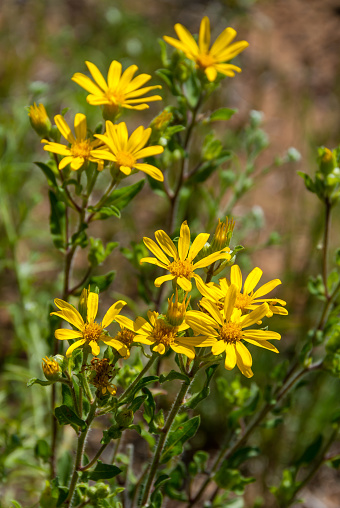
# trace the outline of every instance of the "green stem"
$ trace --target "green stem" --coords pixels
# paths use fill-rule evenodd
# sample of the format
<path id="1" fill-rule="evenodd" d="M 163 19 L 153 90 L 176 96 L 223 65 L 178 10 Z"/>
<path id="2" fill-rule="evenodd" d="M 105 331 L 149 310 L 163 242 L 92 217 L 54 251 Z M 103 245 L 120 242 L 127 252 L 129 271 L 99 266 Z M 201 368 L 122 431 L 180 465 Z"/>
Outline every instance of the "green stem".
<path id="1" fill-rule="evenodd" d="M 81 471 L 85 471 L 93 466 L 95 463 L 99 458 L 108 445 L 110 443 L 106 443 L 102 445 L 93 458 L 89 463 L 84 466 L 79 468 Z"/>
<path id="2" fill-rule="evenodd" d="M 68 496 L 65 502 L 65 507 L 71 507 L 73 495 L 77 484 L 78 478 L 78 474 L 81 469 L 82 465 L 82 461 L 84 452 L 85 442 L 87 435 L 95 415 L 97 403 L 96 399 L 91 405 L 89 413 L 86 420 L 87 427 L 78 437 L 78 441 L 76 455 L 73 472 L 69 488 Z"/>
<path id="3" fill-rule="evenodd" d="M 161 455 L 167 437 L 175 418 L 179 411 L 185 397 L 189 389 L 194 378 L 194 376 L 189 384 L 183 383 L 175 401 L 162 430 L 163 430 L 158 442 L 157 447 L 153 459 L 149 472 L 143 494 L 141 505 L 143 506 L 147 505 L 149 499 L 150 493 L 153 483 L 154 478 L 158 468 Z"/>
<path id="4" fill-rule="evenodd" d="M 117 402 L 121 404 L 124 403 L 124 399 L 128 396 L 135 387 L 140 380 L 153 364 L 159 356 L 158 353 L 154 353 L 153 355 L 146 364 L 142 370 L 135 379 L 132 383 L 123 393 L 119 398 Z"/>
<path id="5" fill-rule="evenodd" d="M 325 222 L 323 242 L 323 261 L 322 266 L 323 280 L 325 291 L 325 295 L 328 300 L 329 298 L 328 286 L 327 282 L 328 276 L 327 261 L 328 255 L 329 233 L 330 228 L 331 208 L 331 204 L 327 198 L 325 201 Z"/>
<path id="6" fill-rule="evenodd" d="M 246 441 L 259 424 L 265 417 L 280 401 L 289 391 L 304 375 L 321 367 L 321 362 L 318 362 L 303 369 L 299 373 L 287 380 L 286 384 L 282 388 L 278 390 L 276 396 L 273 397 L 274 402 L 266 404 L 251 423 L 246 428 L 243 433 L 235 442 L 231 447 L 229 447 L 230 439 L 224 445 L 215 459 L 207 477 L 195 497 L 191 500 L 186 508 L 190 508 L 196 504 L 201 498 L 207 487 L 212 480 L 215 472 L 216 472 L 222 460 L 228 460 Z M 214 493 L 214 497 L 217 495 L 217 489 Z"/>

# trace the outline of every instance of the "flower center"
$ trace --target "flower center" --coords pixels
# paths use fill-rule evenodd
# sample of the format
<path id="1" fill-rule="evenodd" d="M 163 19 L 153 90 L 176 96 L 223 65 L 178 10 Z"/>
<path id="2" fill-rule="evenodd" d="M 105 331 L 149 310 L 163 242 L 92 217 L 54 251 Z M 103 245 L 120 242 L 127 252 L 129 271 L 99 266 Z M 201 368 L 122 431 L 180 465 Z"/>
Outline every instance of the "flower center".
<path id="1" fill-rule="evenodd" d="M 239 293 L 237 296 L 235 304 L 235 307 L 238 309 L 243 310 L 248 306 L 251 304 L 252 298 L 252 297 L 246 294 Z"/>
<path id="2" fill-rule="evenodd" d="M 123 166 L 131 168 L 133 167 L 136 161 L 132 154 L 128 152 L 121 151 L 116 154 L 117 159 L 117 163 L 119 166 Z"/>
<path id="3" fill-rule="evenodd" d="M 123 103 L 125 99 L 125 97 L 124 93 L 121 92 L 116 89 L 117 90 L 108 89 L 106 93 L 106 96 L 109 101 L 115 105 L 119 105 Z"/>
<path id="4" fill-rule="evenodd" d="M 98 341 L 102 333 L 102 328 L 98 323 L 94 322 L 92 323 L 87 323 L 83 332 L 84 339 L 85 339 L 90 342 L 91 341 Z"/>
<path id="5" fill-rule="evenodd" d="M 163 319 L 157 319 L 153 331 L 151 335 L 157 343 L 162 343 L 166 347 L 172 345 L 177 334 L 177 327 L 173 327 L 166 324 Z"/>
<path id="6" fill-rule="evenodd" d="M 121 328 L 123 329 L 117 334 L 116 339 L 123 343 L 125 345 L 129 348 L 131 347 L 133 340 L 135 336 L 135 333 L 125 328 Z"/>
<path id="7" fill-rule="evenodd" d="M 173 276 L 178 277 L 182 276 L 190 280 L 192 276 L 193 270 L 193 264 L 191 261 L 187 260 L 181 261 L 183 260 L 176 260 L 178 261 L 173 261 L 168 267 L 168 269 Z"/>
<path id="8" fill-rule="evenodd" d="M 197 64 L 202 68 L 206 68 L 212 65 L 214 65 L 215 61 L 213 57 L 209 54 L 201 54 L 197 56 Z"/>
<path id="9" fill-rule="evenodd" d="M 85 140 L 81 141 L 77 141 L 71 145 L 71 152 L 74 157 L 82 157 L 86 159 L 90 156 L 91 147 L 91 143 L 90 140 Z"/>
<path id="10" fill-rule="evenodd" d="M 225 341 L 227 343 L 234 343 L 238 341 L 242 338 L 242 328 L 240 324 L 231 322 L 226 322 L 222 327 L 220 331 L 220 335 L 221 339 Z"/>

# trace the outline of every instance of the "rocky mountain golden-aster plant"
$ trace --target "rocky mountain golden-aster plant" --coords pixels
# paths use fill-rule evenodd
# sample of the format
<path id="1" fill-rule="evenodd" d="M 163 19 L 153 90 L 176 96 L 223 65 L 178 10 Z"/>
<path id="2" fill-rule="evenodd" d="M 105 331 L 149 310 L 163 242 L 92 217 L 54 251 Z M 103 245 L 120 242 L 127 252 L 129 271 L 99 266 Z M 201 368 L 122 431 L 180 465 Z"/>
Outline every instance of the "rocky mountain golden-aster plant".
<path id="1" fill-rule="evenodd" d="M 338 301 L 340 289 L 339 274 L 330 278 L 328 270 L 329 224 L 331 213 L 339 198 L 339 150 L 320 149 L 316 180 L 303 173 L 305 184 L 324 204 L 326 213 L 322 278 L 311 287 L 323 306 L 321 317 L 309 334 L 299 356 L 286 366 L 278 355 L 272 385 L 261 395 L 257 384 L 246 390 L 247 396 L 239 399 L 228 384 L 228 398 L 234 402 L 228 417 L 229 428 L 218 452 L 211 457 L 203 450 L 190 451 L 190 442 L 201 426 L 196 407 L 205 403 L 215 382 L 222 387 L 223 371 L 237 367 L 245 378 L 256 378 L 258 353 L 253 365 L 254 344 L 264 356 L 280 352 L 270 341 L 280 339 L 274 318 L 287 319 L 286 302 L 279 297 L 279 278 L 256 288 L 263 273 L 257 266 L 246 276 L 235 262 L 243 248 L 232 243 L 235 223 L 229 215 L 237 201 L 249 190 L 256 157 L 267 145 L 257 114 L 253 111 L 248 132 L 249 164 L 246 173 L 227 181 L 221 168 L 232 155 L 214 135 L 212 122 L 229 120 L 236 111 L 226 107 L 210 112 L 206 103 L 210 97 L 242 68 L 228 62 L 249 46 L 245 40 L 231 44 L 237 32 L 227 27 L 210 47 L 210 22 L 206 16 L 202 20 L 197 41 L 180 23 L 174 27 L 179 38 L 163 37 L 175 49 L 170 58 L 162 42 L 163 67 L 157 73 L 174 97 L 175 106 L 165 106 L 147 128 L 140 124 L 130 135 L 126 121 L 120 121 L 126 109 L 142 111 L 161 96 L 143 96 L 161 85 L 144 86 L 152 77 L 144 73 L 134 76 L 138 69 L 134 64 L 126 69 L 115 59 L 108 68 L 107 81 L 94 63 L 85 62 L 92 77 L 77 72 L 71 79 L 88 92 L 87 101 L 101 112 L 105 121 L 92 127 L 82 112 L 74 116 L 74 135 L 63 115 L 56 115 L 54 129 L 42 104 L 29 108 L 30 121 L 52 158 L 38 163 L 49 184 L 50 226 L 53 243 L 64 258 L 62 293 L 53 301 L 58 309 L 50 309 L 53 351 L 46 350 L 41 366 L 46 380 L 32 378 L 27 385 L 50 386 L 52 419 L 49 442 L 40 443 L 36 453 L 49 465 L 49 478 L 38 503 L 43 507 L 163 507 L 169 498 L 184 506 L 231 506 L 233 497 L 241 495 L 254 478 L 243 476 L 240 466 L 261 452 L 247 441 L 255 431 L 260 431 L 270 413 L 280 413 L 282 400 L 310 372 L 325 370 L 339 376 Z M 140 236 L 132 247 L 121 250 L 135 267 L 139 295 L 148 305 L 147 320 L 143 308 L 133 316 L 127 298 L 112 302 L 104 314 L 99 297 L 112 283 L 116 272 L 96 275 L 97 269 L 119 245 L 89 236 L 89 226 L 96 221 L 118 221 L 128 204 L 142 191 L 145 180 L 131 178 L 144 172 L 151 189 L 165 199 L 169 216 L 164 230 L 155 230 L 155 241 L 144 235 L 143 223 L 139 223 Z M 321 464 L 330 459 L 327 453 L 338 435 L 339 412 L 333 416 L 332 429 L 326 439 L 310 444 L 292 467 L 284 472 L 282 484 L 271 488 L 281 506 L 290 506 Z M 216 225 L 213 233 L 204 232 L 187 219 L 197 207 L 187 203 L 195 194 L 206 197 L 207 218 Z M 65 474 L 66 466 L 57 460 L 67 426 L 73 429 L 74 447 L 70 474 Z M 192 160 L 190 148 L 193 137 L 199 135 L 202 124 L 210 130 L 203 141 L 198 163 Z M 88 267 L 77 281 L 73 268 L 76 252 L 88 249 Z M 145 462 L 134 461 L 132 430 L 148 449 Z M 179 387 L 170 409 L 163 410 L 160 399 L 169 385 Z M 210 177 L 217 178 L 219 195 L 209 196 L 206 184 Z M 91 429 L 101 423 L 100 441 L 92 438 Z M 228 188 L 232 196 L 226 208 L 223 196 Z M 100 180 L 106 184 L 106 191 L 101 191 Z M 295 158 L 287 156 L 275 165 Z"/>

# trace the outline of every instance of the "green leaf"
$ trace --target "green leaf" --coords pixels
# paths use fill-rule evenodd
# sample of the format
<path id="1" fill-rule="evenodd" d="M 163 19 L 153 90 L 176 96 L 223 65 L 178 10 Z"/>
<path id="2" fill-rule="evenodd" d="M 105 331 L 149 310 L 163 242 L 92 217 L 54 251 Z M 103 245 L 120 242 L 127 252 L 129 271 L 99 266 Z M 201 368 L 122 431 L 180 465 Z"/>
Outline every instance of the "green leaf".
<path id="1" fill-rule="evenodd" d="M 244 493 L 244 489 L 246 485 L 255 481 L 255 478 L 249 477 L 247 478 L 243 477 L 239 471 L 235 469 L 230 469 L 228 466 L 228 461 L 223 461 L 222 465 L 215 475 L 214 480 L 220 488 L 228 490 L 233 492 L 238 495 L 242 495 Z"/>
<path id="2" fill-rule="evenodd" d="M 160 463 L 163 464 L 169 461 L 173 457 L 182 453 L 184 443 L 195 435 L 199 427 L 200 423 L 200 416 L 196 416 L 191 419 L 185 422 L 169 432 L 168 438 L 166 442 L 160 459 Z"/>
<path id="3" fill-rule="evenodd" d="M 166 382 L 175 380 L 176 379 L 184 381 L 185 383 L 189 385 L 191 381 L 189 377 L 183 373 L 172 370 L 167 375 L 161 374 L 159 378 L 159 383 L 162 384 Z"/>
<path id="4" fill-rule="evenodd" d="M 127 206 L 130 202 L 142 189 L 145 183 L 145 178 L 133 184 L 113 191 L 110 195 L 106 201 L 106 204 L 112 205 L 121 211 L 121 210 Z"/>
<path id="5" fill-rule="evenodd" d="M 41 162 L 35 162 L 36 165 L 42 170 L 45 175 L 49 186 L 54 187 L 52 188 L 57 188 L 58 186 L 55 175 L 53 172 L 53 171 L 48 165 Z"/>
<path id="6" fill-rule="evenodd" d="M 314 440 L 306 449 L 301 456 L 295 463 L 295 465 L 299 467 L 303 465 L 310 465 L 313 460 L 315 459 L 319 452 L 321 448 L 323 440 L 323 437 L 320 433 Z"/>
<path id="7" fill-rule="evenodd" d="M 52 385 L 50 384 L 54 383 L 52 381 L 42 380 L 41 380 L 37 378 L 31 378 L 27 383 L 27 387 L 29 387 L 33 385 L 34 384 L 38 384 L 42 386 Z"/>
<path id="8" fill-rule="evenodd" d="M 220 108 L 212 113 L 210 116 L 209 121 L 215 121 L 228 120 L 239 110 L 235 109 L 225 108 Z"/>
<path id="9" fill-rule="evenodd" d="M 89 206 L 88 209 L 89 212 L 94 213 L 93 217 L 91 219 L 92 221 L 97 220 L 104 220 L 110 217 L 115 216 L 119 218 L 121 217 L 120 211 L 116 206 L 112 205 L 108 206 L 105 206 L 98 209 L 94 208 L 96 207 Z"/>
<path id="10" fill-rule="evenodd" d="M 297 171 L 297 174 L 303 178 L 306 187 L 310 192 L 315 193 L 316 191 L 315 184 L 309 175 L 303 172 L 299 171 Z"/>
<path id="11" fill-rule="evenodd" d="M 78 417 L 72 409 L 65 405 L 61 405 L 55 409 L 55 415 L 60 425 L 71 424 L 76 425 L 80 427 L 81 431 L 84 431 L 87 427 L 87 426 L 86 422 Z"/>
<path id="12" fill-rule="evenodd" d="M 210 366 L 205 370 L 206 376 L 206 381 L 202 389 L 191 397 L 186 404 L 186 407 L 193 409 L 203 400 L 208 396 L 210 392 L 210 388 L 209 386 L 212 378 L 215 372 L 219 365 L 220 364 L 215 364 Z"/>
<path id="13" fill-rule="evenodd" d="M 239 449 L 228 459 L 228 464 L 230 468 L 238 468 L 242 463 L 251 458 L 253 458 L 259 455 L 260 453 L 260 449 L 256 447 L 253 447 L 250 446 Z"/>
<path id="14" fill-rule="evenodd" d="M 124 404 L 129 403 L 134 399 L 134 395 L 145 386 L 151 383 L 158 381 L 159 377 L 157 376 L 148 376 L 146 377 L 141 379 L 137 384 L 132 391 L 127 397 L 128 398 L 123 398 L 120 404 L 120 405 Z"/>
<path id="15" fill-rule="evenodd" d="M 119 474 L 120 472 L 121 474 L 121 469 L 113 465 L 109 464 L 105 464 L 98 460 L 98 461 L 94 470 L 94 471 L 90 472 L 88 476 L 90 480 L 97 481 L 103 479 L 109 479 L 113 478 Z"/>
<path id="16" fill-rule="evenodd" d="M 51 449 L 49 445 L 46 440 L 40 439 L 39 439 L 36 444 L 34 451 L 36 457 L 41 457 L 44 461 L 48 461 L 51 455 Z"/>
<path id="17" fill-rule="evenodd" d="M 143 403 L 147 397 L 147 395 L 143 395 L 139 396 L 134 399 L 129 407 L 133 412 L 136 412 L 140 407 Z"/>
<path id="18" fill-rule="evenodd" d="M 65 247 L 64 241 L 65 237 L 66 226 L 65 217 L 66 207 L 64 203 L 58 200 L 54 192 L 50 191 L 49 190 L 50 210 L 51 208 L 50 217 L 50 229 L 53 243 L 58 250 L 64 251 Z"/>
<path id="19" fill-rule="evenodd" d="M 18 502 L 14 500 L 9 501 L 13 504 L 14 508 L 22 508 L 22 505 Z"/>
<path id="20" fill-rule="evenodd" d="M 116 274 L 116 271 L 111 271 L 107 273 L 107 274 L 99 276 L 92 276 L 90 279 L 88 283 L 91 287 L 91 291 L 93 290 L 91 286 L 97 286 L 100 292 L 101 292 L 107 289 L 110 285 L 114 279 Z"/>
<path id="21" fill-rule="evenodd" d="M 105 249 L 101 239 L 97 239 L 90 237 L 90 250 L 88 255 L 88 259 L 90 263 L 93 267 L 97 266 L 103 263 L 105 260 L 118 245 L 118 242 L 110 242 L 105 246 Z"/>

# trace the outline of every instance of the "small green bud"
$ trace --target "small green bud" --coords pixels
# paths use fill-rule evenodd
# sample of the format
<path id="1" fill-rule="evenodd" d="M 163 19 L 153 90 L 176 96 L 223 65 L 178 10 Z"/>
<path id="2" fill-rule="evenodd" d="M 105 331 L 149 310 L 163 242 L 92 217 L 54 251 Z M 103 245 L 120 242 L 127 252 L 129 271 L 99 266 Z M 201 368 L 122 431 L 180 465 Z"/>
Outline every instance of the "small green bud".
<path id="1" fill-rule="evenodd" d="M 127 428 L 128 426 L 132 424 L 134 418 L 134 414 L 132 410 L 128 409 L 124 409 L 118 413 L 115 417 L 117 423 L 120 427 L 124 427 Z"/>
<path id="2" fill-rule="evenodd" d="M 109 486 L 103 483 L 97 483 L 96 487 L 97 491 L 97 498 L 102 499 L 103 499 L 109 496 L 110 494 L 110 490 Z"/>
<path id="3" fill-rule="evenodd" d="M 51 122 L 48 116 L 45 108 L 43 104 L 39 104 L 38 107 L 35 103 L 28 108 L 28 114 L 30 121 L 31 125 L 36 132 L 39 136 L 44 137 L 49 136 L 52 127 Z"/>

